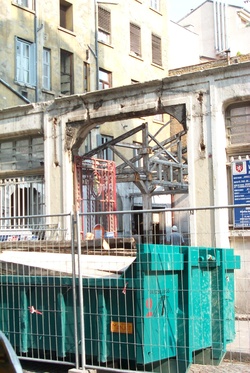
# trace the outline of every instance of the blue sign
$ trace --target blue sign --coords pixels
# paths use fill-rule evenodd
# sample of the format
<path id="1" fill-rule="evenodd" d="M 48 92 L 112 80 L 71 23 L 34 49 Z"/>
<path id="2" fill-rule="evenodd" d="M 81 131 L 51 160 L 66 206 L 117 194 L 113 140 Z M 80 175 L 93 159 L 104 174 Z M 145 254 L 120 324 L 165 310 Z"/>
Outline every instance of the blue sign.
<path id="1" fill-rule="evenodd" d="M 243 204 L 242 205 L 250 204 L 250 160 L 240 160 L 232 162 L 232 170 L 233 192 L 234 204 L 237 205 Z M 250 227 L 250 205 L 249 207 L 235 208 L 234 211 L 234 227 L 237 228 Z"/>

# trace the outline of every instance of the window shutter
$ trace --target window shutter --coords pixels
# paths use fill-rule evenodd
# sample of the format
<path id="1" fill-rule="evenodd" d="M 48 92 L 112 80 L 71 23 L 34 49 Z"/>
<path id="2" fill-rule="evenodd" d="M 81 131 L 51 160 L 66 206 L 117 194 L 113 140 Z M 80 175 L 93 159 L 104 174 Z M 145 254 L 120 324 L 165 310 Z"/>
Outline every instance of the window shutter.
<path id="1" fill-rule="evenodd" d="M 29 63 L 30 77 L 29 82 L 30 84 L 35 86 L 36 84 L 36 44 L 34 43 L 33 42 L 30 46 L 30 58 Z"/>
<path id="2" fill-rule="evenodd" d="M 162 57 L 161 42 L 161 38 L 155 35 L 152 35 L 152 62 L 158 65 L 162 66 Z"/>
<path id="3" fill-rule="evenodd" d="M 98 7 L 98 28 L 107 33 L 110 33 L 111 31 L 111 16 L 110 12 L 105 9 L 101 7 Z"/>
<path id="4" fill-rule="evenodd" d="M 45 48 L 43 50 L 43 88 L 47 89 L 48 91 L 51 87 L 50 86 L 50 50 L 49 50 Z"/>
<path id="5" fill-rule="evenodd" d="M 151 0 L 151 5 L 150 6 L 157 11 L 160 11 L 160 0 Z"/>
<path id="6" fill-rule="evenodd" d="M 242 145 L 250 143 L 250 103 L 248 106 L 244 104 L 242 105 L 232 105 L 228 110 L 228 114 L 226 119 L 226 123 L 228 142 L 229 148 L 231 144 L 234 146 L 233 148 L 236 152 L 243 151 L 238 148 L 236 151 L 236 145 Z"/>
<path id="7" fill-rule="evenodd" d="M 130 24 L 130 48 L 131 52 L 134 52 L 137 56 L 141 56 L 141 31 L 140 27 L 134 24 Z"/>
<path id="8" fill-rule="evenodd" d="M 16 64 L 15 79 L 16 81 L 20 81 L 20 72 L 21 56 L 21 44 L 18 39 L 19 38 L 15 37 L 15 42 L 16 58 Z"/>
<path id="9" fill-rule="evenodd" d="M 97 134 L 96 137 L 97 147 L 101 145 L 102 145 L 102 136 L 99 134 Z"/>

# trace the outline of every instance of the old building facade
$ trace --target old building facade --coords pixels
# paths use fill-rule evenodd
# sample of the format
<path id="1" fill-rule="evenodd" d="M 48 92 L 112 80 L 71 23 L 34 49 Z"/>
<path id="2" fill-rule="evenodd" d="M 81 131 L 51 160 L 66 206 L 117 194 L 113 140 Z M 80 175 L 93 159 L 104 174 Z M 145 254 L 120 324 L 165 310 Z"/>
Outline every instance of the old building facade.
<path id="1" fill-rule="evenodd" d="M 167 76 L 167 32 L 166 27 L 167 11 L 165 1 L 135 1 L 131 0 L 126 2 L 77 0 L 68 1 L 62 0 L 55 1 L 23 0 L 6 1 L 1 2 L 1 29 L 0 46 L 3 51 L 0 68 L 1 88 L 4 93 L 1 98 L 0 108 L 9 107 L 28 102 L 46 101 L 60 96 L 76 94 L 111 87 L 120 86 L 146 80 Z"/>

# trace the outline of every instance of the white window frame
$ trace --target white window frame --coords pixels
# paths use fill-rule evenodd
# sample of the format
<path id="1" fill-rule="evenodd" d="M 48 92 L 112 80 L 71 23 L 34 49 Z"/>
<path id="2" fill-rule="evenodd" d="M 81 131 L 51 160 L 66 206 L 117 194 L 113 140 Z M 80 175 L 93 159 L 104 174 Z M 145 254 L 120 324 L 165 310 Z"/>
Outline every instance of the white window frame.
<path id="1" fill-rule="evenodd" d="M 160 12 L 160 0 L 150 0 L 150 7 L 158 12 Z"/>
<path id="2" fill-rule="evenodd" d="M 15 3 L 20 6 L 28 8 L 33 10 L 34 9 L 33 6 L 33 0 L 16 0 Z"/>
<path id="3" fill-rule="evenodd" d="M 47 90 L 51 90 L 51 50 L 46 48 L 43 48 L 43 88 Z"/>
<path id="4" fill-rule="evenodd" d="M 103 69 L 99 69 L 99 90 L 111 88 L 112 84 L 112 73 L 108 71 Z"/>
<path id="5" fill-rule="evenodd" d="M 35 60 L 35 43 L 32 43 L 16 37 L 15 47 L 16 53 L 16 78 L 15 76 L 16 81 L 22 84 L 26 84 L 30 85 L 35 86 L 35 65 L 36 67 Z"/>

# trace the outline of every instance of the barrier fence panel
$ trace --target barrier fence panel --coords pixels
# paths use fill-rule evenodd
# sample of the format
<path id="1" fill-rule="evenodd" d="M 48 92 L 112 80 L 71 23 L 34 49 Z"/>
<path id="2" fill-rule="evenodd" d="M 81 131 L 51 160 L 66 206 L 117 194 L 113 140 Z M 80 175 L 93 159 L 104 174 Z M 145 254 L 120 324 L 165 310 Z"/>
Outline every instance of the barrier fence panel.
<path id="1" fill-rule="evenodd" d="M 236 359 L 242 363 L 244 368 L 250 352 L 249 341 L 250 330 L 249 319 L 249 252 L 250 230 L 245 223 L 240 227 L 228 226 L 229 217 L 234 215 L 235 206 L 209 207 L 188 209 L 140 210 L 112 212 L 117 222 L 115 233 L 100 224 L 105 213 L 89 213 L 60 216 L 44 216 L 43 235 L 39 237 L 32 229 L 31 235 L 24 236 L 13 227 L 14 234 L 2 234 L 0 257 L 0 328 L 7 336 L 20 357 L 72 364 L 75 368 L 99 369 L 103 371 L 183 373 L 201 366 L 217 366 L 224 363 L 227 357 L 228 372 Z M 98 221 L 99 233 L 82 231 L 82 221 Z M 58 221 L 60 228 L 57 234 L 50 235 L 49 225 Z"/>
<path id="2" fill-rule="evenodd" d="M 7 337 L 18 355 L 22 358 L 68 362 L 75 359 L 75 341 L 72 337 L 77 329 L 74 325 L 74 307 L 75 291 L 72 279 L 73 268 L 71 234 L 71 215 L 46 216 L 15 217 L 14 221 L 27 221 L 26 225 L 21 226 L 6 224 L 7 219 L 1 218 L 0 249 L 0 328 Z M 40 224 L 36 223 L 39 219 Z"/>
<path id="3" fill-rule="evenodd" d="M 226 223 L 234 212 L 234 207 L 227 207 L 217 208 L 153 210 L 149 211 L 125 211 L 116 213 L 119 231 L 111 233 L 105 231 L 105 226 L 101 231 L 102 237 L 97 241 L 90 232 L 85 232 L 84 252 L 86 256 L 83 272 L 83 281 L 86 367 L 91 368 L 124 371 L 186 372 L 200 365 L 218 366 L 226 356 L 229 360 L 237 357 L 243 364 L 249 356 L 249 327 L 245 329 L 245 345 L 236 345 L 242 326 L 242 317 L 248 326 L 249 300 L 249 275 L 248 271 L 249 255 L 247 251 L 248 241 L 248 228 L 243 226 L 239 229 L 235 229 Z M 92 214 L 92 220 L 102 221 L 100 214 Z M 244 291 L 244 302 L 240 290 Z M 89 218 L 86 213 L 82 219 Z"/>

